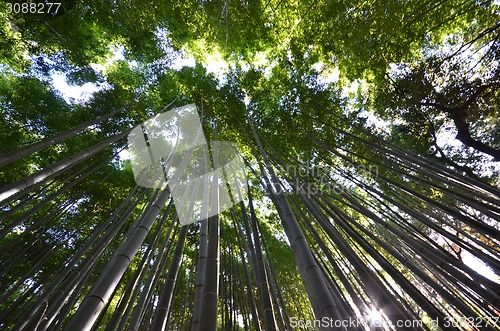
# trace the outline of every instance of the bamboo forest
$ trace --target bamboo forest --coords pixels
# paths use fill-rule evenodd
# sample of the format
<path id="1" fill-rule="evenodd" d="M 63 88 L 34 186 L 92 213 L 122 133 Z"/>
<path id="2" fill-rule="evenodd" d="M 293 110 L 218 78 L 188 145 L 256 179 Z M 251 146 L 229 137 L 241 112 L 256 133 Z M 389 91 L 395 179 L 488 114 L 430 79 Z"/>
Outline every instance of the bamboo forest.
<path id="1" fill-rule="evenodd" d="M 58 0 L 9 0 L 0 2 L 0 331 L 258 330 L 461 330 L 465 331 L 500 330 L 500 0 Z"/>

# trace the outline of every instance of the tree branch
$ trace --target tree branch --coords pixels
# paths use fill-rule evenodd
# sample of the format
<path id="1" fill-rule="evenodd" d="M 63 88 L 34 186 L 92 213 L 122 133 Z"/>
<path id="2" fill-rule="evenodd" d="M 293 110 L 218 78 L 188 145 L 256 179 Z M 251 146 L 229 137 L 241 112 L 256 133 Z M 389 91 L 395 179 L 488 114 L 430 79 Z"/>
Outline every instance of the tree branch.
<path id="1" fill-rule="evenodd" d="M 467 175 L 472 178 L 479 179 L 479 178 L 469 167 L 460 165 L 447 156 L 445 152 L 442 149 L 437 143 L 437 136 L 435 127 L 432 121 L 428 118 L 427 117 L 427 121 L 428 121 L 430 125 L 429 127 L 431 136 L 432 136 L 432 142 L 441 158 L 444 162 L 452 166 L 456 169 L 463 172 Z"/>
<path id="2" fill-rule="evenodd" d="M 495 161 L 500 161 L 500 151 L 480 141 L 473 138 L 470 132 L 470 125 L 466 120 L 468 115 L 467 110 L 479 97 L 483 93 L 490 88 L 496 86 L 500 86 L 500 82 L 491 82 L 487 84 L 479 86 L 471 96 L 462 104 L 454 108 L 447 107 L 435 102 L 420 102 L 421 106 L 430 106 L 448 114 L 453 121 L 458 131 L 456 138 L 464 144 L 477 150 L 494 157 Z"/>

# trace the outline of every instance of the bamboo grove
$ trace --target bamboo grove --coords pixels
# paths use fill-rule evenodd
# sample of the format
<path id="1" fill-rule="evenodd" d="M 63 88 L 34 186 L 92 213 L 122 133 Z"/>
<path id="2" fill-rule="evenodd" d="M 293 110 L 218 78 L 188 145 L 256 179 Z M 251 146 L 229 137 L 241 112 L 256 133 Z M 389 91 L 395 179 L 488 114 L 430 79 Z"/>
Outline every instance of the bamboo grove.
<path id="1" fill-rule="evenodd" d="M 0 330 L 124 330 L 500 330 L 500 191 L 498 187 L 498 128 L 500 93 L 498 4 L 491 1 L 411 1 L 386 4 L 381 2 L 321 1 L 306 2 L 174 1 L 169 6 L 155 1 L 67 1 L 58 15 L 37 15 L 35 21 L 0 6 L 4 47 L 0 55 Z M 216 169 L 223 158 L 216 141 L 232 141 L 241 152 L 247 181 L 240 188 L 229 187 L 233 207 L 184 226 L 174 201 L 175 175 L 159 188 L 145 187 L 134 177 L 128 137 L 150 119 L 194 103 L 212 154 L 206 161 Z M 56 75 L 63 75 L 71 87 L 89 83 L 97 89 L 85 98 L 72 100 L 54 85 Z M 440 146 L 438 136 L 447 125 L 455 127 L 461 150 Z M 211 61 L 227 64 L 227 71 L 216 73 L 209 70 Z M 182 54 L 194 56 L 194 65 L 175 63 Z M 191 166 L 201 173 L 208 172 L 205 162 Z M 217 202 L 216 189 L 207 196 Z M 188 167 L 183 162 L 176 176 Z"/>
<path id="2" fill-rule="evenodd" d="M 120 133 L 22 180 L 22 188 L 15 182 L 1 189 L 4 205 L 14 206 L 4 214 L 2 268 L 4 287 L 2 321 L 14 330 L 87 329 L 99 324 L 108 329 L 238 329 L 291 329 L 290 316 L 328 317 L 337 320 L 360 319 L 373 309 L 380 310 L 389 321 L 412 320 L 442 321 L 442 329 L 462 329 L 458 327 L 445 327 L 446 318 L 472 317 L 494 322 L 498 305 L 498 284 L 466 265 L 461 258 L 462 251 L 477 257 L 498 273 L 498 230 L 495 225 L 500 215 L 498 190 L 480 181 L 463 176 L 437 163 L 373 137 L 369 140 L 331 126 L 330 133 L 339 137 L 328 141 L 350 140 L 352 151 L 341 144 L 326 144 L 319 133 L 304 132 L 317 153 L 314 166 L 308 166 L 292 155 L 274 150 L 252 125 L 251 119 L 241 127 L 255 156 L 246 160 L 255 183 L 248 186 L 248 199 L 226 213 L 189 226 L 178 226 L 169 192 L 134 187 L 114 210 L 100 222 L 88 225 L 88 215 L 68 216 L 80 201 L 47 204 L 61 198 L 77 182 L 93 176 L 108 160 L 93 160 L 92 155 L 124 137 Z M 255 195 L 270 197 L 273 207 L 272 226 L 282 226 L 288 244 L 304 286 L 289 283 L 276 271 L 281 268 L 272 258 L 271 234 L 262 229 L 256 210 Z M 70 243 L 73 232 L 79 232 L 90 226 L 81 243 Z M 360 154 L 356 145 L 367 147 L 365 155 Z M 407 329 L 431 329 L 431 324 Z M 492 331 L 499 326 L 484 326 Z M 85 156 L 94 162 L 85 164 Z M 308 299 L 299 295 L 303 290 Z"/>

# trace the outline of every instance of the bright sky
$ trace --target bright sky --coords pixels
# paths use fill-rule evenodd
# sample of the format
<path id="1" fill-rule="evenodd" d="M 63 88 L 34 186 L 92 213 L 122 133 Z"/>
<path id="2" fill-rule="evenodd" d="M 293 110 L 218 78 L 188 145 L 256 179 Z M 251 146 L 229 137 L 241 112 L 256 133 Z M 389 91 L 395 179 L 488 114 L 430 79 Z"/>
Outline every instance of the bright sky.
<path id="1" fill-rule="evenodd" d="M 466 265 L 470 267 L 477 272 L 487 278 L 498 283 L 500 283 L 500 275 L 495 274 L 495 273 L 480 260 L 473 256 L 469 253 L 466 251 L 462 251 L 462 255 L 463 261 Z"/>
<path id="2" fill-rule="evenodd" d="M 65 101 L 69 103 L 72 102 L 72 99 L 77 102 L 84 102 L 88 101 L 91 97 L 93 93 L 98 91 L 102 88 L 92 83 L 87 83 L 81 86 L 73 86 L 67 84 L 66 75 L 61 73 L 56 73 L 52 75 L 52 83 L 53 87 L 59 91 L 62 95 Z"/>
<path id="3" fill-rule="evenodd" d="M 83 103 L 87 101 L 91 98 L 92 94 L 107 87 L 107 84 L 102 84 L 86 83 L 80 86 L 73 85 L 69 85 L 67 82 L 66 75 L 61 72 L 54 72 L 51 76 L 52 80 L 52 84 L 55 89 L 59 91 L 66 102 L 70 103 L 72 102 Z M 117 47 L 114 52 L 114 56 L 108 60 L 108 64 L 116 60 L 124 60 L 125 58 L 123 54 L 124 50 L 123 47 Z M 91 64 L 91 66 L 94 70 L 99 71 L 104 70 L 105 66 L 95 64 Z"/>

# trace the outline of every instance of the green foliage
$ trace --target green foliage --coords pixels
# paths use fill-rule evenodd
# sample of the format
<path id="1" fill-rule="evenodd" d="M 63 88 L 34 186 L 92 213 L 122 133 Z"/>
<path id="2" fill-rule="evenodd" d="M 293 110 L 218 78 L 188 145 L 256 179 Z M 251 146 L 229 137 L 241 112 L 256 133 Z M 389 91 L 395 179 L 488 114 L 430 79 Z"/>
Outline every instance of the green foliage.
<path id="1" fill-rule="evenodd" d="M 430 157 L 438 163 L 490 182 L 498 181 L 498 168 L 475 150 L 438 145 L 439 135 L 454 122 L 442 107 L 458 108 L 467 103 L 466 119 L 473 137 L 498 150 L 500 146 L 498 7 L 490 2 L 464 1 L 312 1 L 219 1 L 72 0 L 64 3 L 59 14 L 7 14 L 5 3 L 0 6 L 0 154 L 9 153 L 120 109 L 117 113 L 60 142 L 33 153 L 0 169 L 0 186 L 11 184 L 141 123 L 162 111 L 192 103 L 196 104 L 207 140 L 226 140 L 238 143 L 247 163 L 257 172 L 248 174 L 257 209 L 260 233 L 255 235 L 263 247 L 271 285 L 280 289 L 289 315 L 311 320 L 314 314 L 283 227 L 284 222 L 262 186 L 255 143 L 249 123 L 255 126 L 280 180 L 291 182 L 292 168 L 306 167 L 314 173 L 302 174 L 301 180 L 344 187 L 344 192 L 327 191 L 339 214 L 343 213 L 374 233 L 375 238 L 398 241 L 387 225 L 398 227 L 427 243 L 427 236 L 436 235 L 438 228 L 451 232 L 453 219 L 447 207 L 463 218 L 492 220 L 483 215 L 475 216 L 463 200 L 470 197 L 467 190 L 454 191 L 425 171 L 405 165 L 406 158 L 381 151 L 381 137 L 402 148 Z M 0 312 L 19 304 L 19 313 L 0 322 L 0 327 L 13 324 L 62 271 L 85 275 L 68 312 L 69 316 L 94 284 L 105 265 L 124 244 L 156 192 L 136 187 L 130 162 L 116 155 L 127 145 L 124 138 L 36 187 L 28 194 L 21 193 L 1 205 L 1 211 L 8 215 L 2 225 L 0 266 L 10 270 L 1 273 L 0 292 L 9 294 L 0 303 Z M 243 315 L 250 316 L 250 292 L 257 292 L 257 280 L 250 262 L 251 254 L 242 243 L 246 263 L 241 259 L 235 224 L 241 224 L 242 210 L 238 207 L 221 215 L 221 289 L 219 323 L 221 328 L 237 320 L 234 329 L 242 329 Z M 170 318 L 172 329 L 188 329 L 198 258 L 198 225 L 192 225 L 187 238 Z M 141 259 L 149 246 L 154 251 L 144 266 L 147 277 L 156 261 L 170 261 L 173 249 L 159 257 L 161 243 L 175 243 L 178 235 L 166 236 L 166 230 L 174 218 L 170 213 L 155 245 L 151 247 L 158 223 L 157 219 L 101 318 L 102 325 L 112 320 L 122 297 L 141 266 Z M 325 247 L 316 244 L 306 222 L 315 220 L 305 206 L 295 209 L 305 215 L 300 221 L 309 245 L 320 253 L 326 246 L 335 261 L 345 270 L 351 265 L 326 232 L 320 230 L 318 235 Z M 85 101 L 71 100 L 66 103 L 64 92 L 53 88 L 53 74 L 64 74 L 69 85 L 76 88 L 88 83 L 102 88 Z M 99 254 L 95 243 L 70 267 L 69 260 L 100 228 L 107 235 L 121 216 L 124 221 Z M 338 223 L 333 226 L 341 243 L 349 243 L 366 266 L 372 262 L 368 252 Z M 148 313 L 155 311 L 169 264 L 164 263 L 148 303 Z M 494 248 L 494 240 L 476 231 L 473 224 L 455 223 L 467 234 Z M 195 57 L 195 66 L 173 67 L 172 59 L 182 54 Z M 365 234 L 361 235 L 395 265 L 398 260 Z M 95 254 L 100 255 L 90 273 L 78 269 Z M 228 70 L 218 73 L 210 72 L 214 60 L 223 61 Z M 345 273 L 353 285 L 363 283 L 354 269 Z M 419 281 L 408 268 L 397 267 L 413 284 Z M 478 202 L 479 209 L 488 210 L 493 197 Z M 250 272 L 250 288 L 244 280 L 244 270 Z M 151 284 L 137 283 L 138 294 Z M 130 309 L 137 309 L 135 298 L 130 299 Z M 123 58 L 111 60 L 123 48 Z M 377 277 L 391 277 L 384 269 Z M 346 296 L 347 286 L 341 283 L 340 290 Z M 140 327 L 147 329 L 148 314 Z M 387 224 L 376 223 L 374 214 Z M 311 136 L 326 144 L 321 147 Z M 25 295 L 29 301 L 15 301 Z M 338 275 L 331 280 L 340 285 Z M 451 283 L 443 283 L 459 293 Z M 376 264 L 367 269 L 379 271 Z M 255 298 L 260 310 L 261 298 Z"/>

